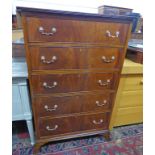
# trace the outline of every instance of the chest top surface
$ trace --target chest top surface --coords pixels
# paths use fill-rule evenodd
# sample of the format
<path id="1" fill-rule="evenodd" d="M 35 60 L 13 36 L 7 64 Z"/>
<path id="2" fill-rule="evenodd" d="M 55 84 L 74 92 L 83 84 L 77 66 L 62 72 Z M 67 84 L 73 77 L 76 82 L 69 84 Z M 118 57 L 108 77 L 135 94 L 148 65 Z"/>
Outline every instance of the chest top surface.
<path id="1" fill-rule="evenodd" d="M 94 20 L 92 19 L 105 20 L 110 20 L 122 22 L 127 22 L 129 23 L 133 21 L 133 17 L 129 16 L 125 16 L 121 15 L 120 16 L 108 15 L 104 15 L 92 13 L 73 12 L 69 11 L 52 10 L 44 9 L 35 8 L 21 7 L 17 7 L 17 12 L 23 15 L 30 16 L 34 15 L 38 16 L 36 15 L 41 15 L 45 16 L 50 15 L 56 16 L 67 17 L 67 16 L 77 18 L 84 18 L 86 20 L 90 19 Z"/>

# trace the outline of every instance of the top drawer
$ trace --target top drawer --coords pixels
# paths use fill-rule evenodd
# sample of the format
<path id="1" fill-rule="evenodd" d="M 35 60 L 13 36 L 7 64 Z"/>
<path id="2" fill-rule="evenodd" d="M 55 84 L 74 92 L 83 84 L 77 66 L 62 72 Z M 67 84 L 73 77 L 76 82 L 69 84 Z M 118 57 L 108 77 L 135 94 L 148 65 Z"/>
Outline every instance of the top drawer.
<path id="1" fill-rule="evenodd" d="M 61 19 L 51 18 L 31 17 L 27 17 L 27 22 L 28 38 L 28 42 L 76 42 L 94 43 L 98 43 L 114 45 L 124 45 L 125 43 L 128 32 L 129 25 L 124 23 L 118 23 L 95 21 L 87 21 L 77 20 Z"/>

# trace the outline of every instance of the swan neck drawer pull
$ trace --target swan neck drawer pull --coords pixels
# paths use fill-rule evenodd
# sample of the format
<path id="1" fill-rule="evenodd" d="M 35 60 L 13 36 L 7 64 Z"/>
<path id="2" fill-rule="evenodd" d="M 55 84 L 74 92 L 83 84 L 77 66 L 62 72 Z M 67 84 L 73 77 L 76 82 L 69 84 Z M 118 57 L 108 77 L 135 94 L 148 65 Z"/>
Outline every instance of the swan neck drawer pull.
<path id="1" fill-rule="evenodd" d="M 105 86 L 109 84 L 110 83 L 110 79 L 105 80 L 107 81 L 98 80 L 99 85 L 101 86 Z"/>
<path id="2" fill-rule="evenodd" d="M 55 111 L 58 107 L 58 105 L 54 105 L 54 107 L 53 108 L 49 108 L 48 105 L 45 105 L 44 108 L 46 111 Z"/>
<path id="3" fill-rule="evenodd" d="M 121 32 L 117 31 L 115 33 L 115 35 L 112 35 L 110 31 L 108 30 L 107 29 L 106 33 L 108 37 L 114 38 L 118 38 L 120 33 Z"/>
<path id="4" fill-rule="evenodd" d="M 96 120 L 93 120 L 93 123 L 99 125 L 97 124 L 102 124 L 103 123 L 103 119 L 101 119 L 97 122 Z"/>
<path id="5" fill-rule="evenodd" d="M 106 105 L 107 104 L 107 100 L 104 100 L 103 103 L 101 103 L 98 101 L 96 101 L 96 105 L 101 107 L 102 106 Z"/>
<path id="6" fill-rule="evenodd" d="M 102 56 L 102 60 L 106 63 L 110 63 L 114 61 L 115 60 L 115 56 L 110 57 L 112 58 L 107 58 L 104 56 Z"/>
<path id="7" fill-rule="evenodd" d="M 57 126 L 56 124 L 54 128 L 50 128 L 49 126 L 46 126 L 46 129 L 49 131 L 53 131 L 57 129 L 58 128 L 58 124 Z"/>
<path id="8" fill-rule="evenodd" d="M 57 59 L 56 55 L 55 57 L 54 55 L 51 60 L 47 61 L 45 57 L 46 56 L 41 56 L 41 61 L 46 64 L 50 64 L 55 62 Z"/>
<path id="9" fill-rule="evenodd" d="M 43 87 L 45 88 L 49 88 L 50 89 L 55 87 L 59 84 L 57 82 L 53 82 L 53 85 L 52 86 L 48 86 L 46 82 L 43 82 Z"/>
<path id="10" fill-rule="evenodd" d="M 46 36 L 54 35 L 57 31 L 58 30 L 54 27 L 51 28 L 51 32 L 45 32 L 44 28 L 41 26 L 38 28 L 38 31 L 43 35 L 48 35 Z"/>

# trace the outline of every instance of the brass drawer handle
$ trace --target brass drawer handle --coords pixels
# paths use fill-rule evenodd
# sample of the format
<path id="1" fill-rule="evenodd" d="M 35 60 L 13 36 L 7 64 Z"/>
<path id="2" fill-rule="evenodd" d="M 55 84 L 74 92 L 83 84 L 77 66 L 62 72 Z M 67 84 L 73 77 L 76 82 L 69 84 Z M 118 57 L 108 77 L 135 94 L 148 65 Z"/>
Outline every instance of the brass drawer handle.
<path id="1" fill-rule="evenodd" d="M 48 105 L 45 105 L 44 108 L 46 111 L 53 111 L 57 109 L 58 107 L 58 105 L 54 105 L 54 107 L 53 108 L 49 108 Z"/>
<path id="2" fill-rule="evenodd" d="M 48 86 L 46 82 L 43 82 L 43 87 L 51 89 L 52 88 L 56 87 L 58 84 L 58 83 L 54 81 L 52 86 Z"/>
<path id="3" fill-rule="evenodd" d="M 43 35 L 48 35 L 46 36 L 54 35 L 57 31 L 58 30 L 54 27 L 51 28 L 51 32 L 45 32 L 44 28 L 41 26 L 38 28 L 38 31 Z"/>
<path id="4" fill-rule="evenodd" d="M 121 32 L 117 31 L 115 32 L 115 36 L 111 34 L 112 33 L 108 30 L 107 29 L 106 33 L 108 37 L 114 38 L 118 38 L 120 33 Z"/>
<path id="5" fill-rule="evenodd" d="M 55 62 L 57 59 L 56 55 L 55 57 L 54 55 L 50 61 L 47 61 L 45 57 L 45 56 L 41 56 L 41 61 L 46 64 L 50 64 Z"/>
<path id="6" fill-rule="evenodd" d="M 99 85 L 101 86 L 105 86 L 109 84 L 110 83 L 110 79 L 105 80 L 107 81 L 98 80 Z"/>
<path id="7" fill-rule="evenodd" d="M 104 100 L 103 103 L 101 103 L 98 101 L 96 101 L 96 105 L 99 106 L 103 106 L 107 104 L 107 100 Z"/>
<path id="8" fill-rule="evenodd" d="M 107 58 L 104 56 L 102 56 L 102 60 L 106 63 L 110 63 L 114 61 L 115 60 L 115 56 L 110 57 L 112 58 Z"/>
<path id="9" fill-rule="evenodd" d="M 101 119 L 97 122 L 96 120 L 93 120 L 93 123 L 97 125 L 100 124 L 102 124 L 103 123 L 103 119 Z"/>
<path id="10" fill-rule="evenodd" d="M 58 124 L 57 126 L 56 124 L 54 128 L 50 128 L 49 126 L 46 126 L 46 129 L 49 131 L 53 131 L 57 129 L 58 128 Z"/>

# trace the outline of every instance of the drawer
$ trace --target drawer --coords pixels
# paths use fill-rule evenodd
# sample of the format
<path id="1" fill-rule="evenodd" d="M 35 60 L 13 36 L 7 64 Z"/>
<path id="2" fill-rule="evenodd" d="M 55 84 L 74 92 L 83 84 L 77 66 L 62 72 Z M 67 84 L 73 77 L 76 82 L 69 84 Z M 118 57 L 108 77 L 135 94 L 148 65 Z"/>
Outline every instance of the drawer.
<path id="1" fill-rule="evenodd" d="M 121 57 L 122 49 L 116 48 L 105 48 L 107 47 L 101 48 L 97 48 L 93 47 L 89 48 L 83 47 L 63 47 L 59 48 L 53 47 L 31 47 L 29 49 L 30 51 L 30 55 L 32 70 L 42 70 L 71 69 L 96 69 L 98 68 L 103 69 L 118 68 L 119 66 L 119 61 Z"/>
<path id="2" fill-rule="evenodd" d="M 143 77 L 141 76 L 130 76 L 126 77 L 121 77 L 120 82 L 120 86 L 119 87 L 123 88 L 121 89 L 126 91 L 131 90 L 142 90 L 143 88 Z"/>
<path id="3" fill-rule="evenodd" d="M 136 107 L 120 108 L 118 110 L 115 118 L 114 125 L 115 126 L 127 125 L 128 124 L 139 123 L 143 122 L 143 106 L 136 106 Z"/>
<path id="4" fill-rule="evenodd" d="M 100 114 L 87 115 L 83 117 L 83 121 L 81 125 L 81 130 L 101 130 L 108 129 L 109 113 L 98 113 Z"/>
<path id="5" fill-rule="evenodd" d="M 76 42 L 81 43 L 79 42 L 94 43 L 102 43 L 110 45 L 124 45 L 126 41 L 127 33 L 128 35 L 129 24 L 124 23 L 120 23 L 97 21 L 88 21 L 80 20 L 72 19 L 74 20 L 68 19 L 60 19 L 52 18 L 31 17 L 27 17 L 27 23 L 28 41 L 31 42 Z"/>
<path id="6" fill-rule="evenodd" d="M 39 121 L 39 127 L 40 137 L 51 136 L 55 136 L 63 134 L 65 134 L 63 135 L 76 132 L 80 131 L 79 132 L 87 130 L 103 130 L 107 128 L 107 124 L 108 114 L 104 113 L 100 113 L 98 114 L 80 115 L 67 117 L 49 118 L 40 118 Z"/>
<path id="7" fill-rule="evenodd" d="M 117 96 L 118 100 L 117 98 L 118 101 L 117 101 L 119 105 L 118 106 L 118 107 L 122 107 L 120 108 L 125 107 L 123 108 L 127 107 L 125 108 L 129 107 L 142 106 L 143 104 L 143 91 L 141 90 L 137 90 L 135 91 L 124 91 L 119 95 L 121 96 Z"/>
<path id="8" fill-rule="evenodd" d="M 81 91 L 86 91 L 99 90 L 103 90 L 114 89 L 114 84 L 118 74 L 108 73 L 82 73 L 80 74 L 59 74 L 41 75 L 32 75 L 31 77 L 32 87 L 33 93 L 37 94 L 41 94 L 60 93 L 74 92 Z"/>
<path id="9" fill-rule="evenodd" d="M 34 101 L 35 105 L 35 110 L 39 116 L 39 117 L 48 116 L 59 116 L 63 115 L 76 113 L 87 112 L 92 111 L 90 112 L 97 111 L 104 111 L 109 109 L 111 105 L 111 102 L 112 94 L 107 94 L 109 93 L 103 94 L 85 94 L 85 93 L 81 95 L 63 96 L 59 96 L 41 97 L 35 97 Z"/>

